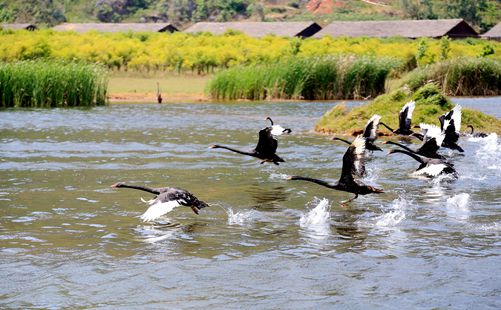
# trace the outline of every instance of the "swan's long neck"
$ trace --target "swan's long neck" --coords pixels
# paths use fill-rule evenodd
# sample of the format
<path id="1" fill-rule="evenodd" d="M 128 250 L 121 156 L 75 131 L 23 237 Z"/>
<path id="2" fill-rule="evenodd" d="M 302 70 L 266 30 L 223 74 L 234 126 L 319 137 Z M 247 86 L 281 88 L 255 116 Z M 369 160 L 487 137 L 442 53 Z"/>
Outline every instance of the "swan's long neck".
<path id="1" fill-rule="evenodd" d="M 147 192 L 154 194 L 159 194 L 157 193 L 159 192 L 154 189 L 142 186 L 130 185 L 119 183 L 111 187 L 122 188 L 128 188 L 135 189 Z"/>
<path id="2" fill-rule="evenodd" d="M 388 141 L 385 143 L 390 144 L 396 145 L 398 146 L 408 151 L 408 152 L 415 153 L 415 151 L 414 151 L 408 147 L 399 143 L 391 141 Z"/>
<path id="3" fill-rule="evenodd" d="M 240 154 L 245 155 L 256 157 L 256 153 L 252 152 L 241 151 L 241 150 L 231 148 L 226 146 L 218 145 L 213 145 L 212 148 L 219 148 L 226 149 L 233 152 Z"/>
<path id="4" fill-rule="evenodd" d="M 336 183 L 332 183 L 317 179 L 307 177 L 297 176 L 291 176 L 290 175 L 289 180 L 301 180 L 310 182 L 314 183 L 330 188 L 336 189 L 338 186 L 338 184 Z"/>
<path id="5" fill-rule="evenodd" d="M 352 143 L 347 140 L 342 138 L 336 137 L 335 137 L 331 140 L 338 140 L 346 143 L 350 145 L 352 145 L 350 144 Z"/>
<path id="6" fill-rule="evenodd" d="M 379 122 L 380 125 L 382 125 L 392 132 L 395 131 L 393 129 L 384 123 L 383 122 Z"/>
<path id="7" fill-rule="evenodd" d="M 421 163 L 425 163 L 424 162 L 420 156 L 412 152 L 407 151 L 403 150 L 393 150 L 392 153 L 402 153 L 407 155 L 413 158 L 417 161 Z"/>

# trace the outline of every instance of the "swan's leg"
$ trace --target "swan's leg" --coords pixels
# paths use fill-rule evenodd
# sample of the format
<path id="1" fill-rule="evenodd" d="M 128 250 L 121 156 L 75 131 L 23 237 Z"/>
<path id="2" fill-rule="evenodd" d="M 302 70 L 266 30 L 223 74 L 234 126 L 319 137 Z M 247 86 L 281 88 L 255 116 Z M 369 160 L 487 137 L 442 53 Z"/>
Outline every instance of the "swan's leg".
<path id="1" fill-rule="evenodd" d="M 341 205 L 345 205 L 350 202 L 357 198 L 358 198 L 358 194 L 354 194 L 356 195 L 354 197 L 350 199 L 345 201 L 341 201 L 340 203 Z"/>

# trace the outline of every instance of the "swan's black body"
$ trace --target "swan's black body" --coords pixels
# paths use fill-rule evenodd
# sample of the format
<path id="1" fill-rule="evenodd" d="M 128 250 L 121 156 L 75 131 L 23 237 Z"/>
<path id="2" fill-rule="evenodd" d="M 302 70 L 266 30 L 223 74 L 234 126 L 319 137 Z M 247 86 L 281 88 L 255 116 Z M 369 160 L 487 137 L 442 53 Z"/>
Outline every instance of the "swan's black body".
<path id="1" fill-rule="evenodd" d="M 183 189 L 171 187 L 157 188 L 150 188 L 142 186 L 128 185 L 122 182 L 117 182 L 110 187 L 115 188 L 129 188 L 143 191 L 148 192 L 155 195 L 154 200 L 149 204 L 162 203 L 172 201 L 177 201 L 180 205 L 188 207 L 192 209 L 195 214 L 199 214 L 199 210 L 206 207 L 209 207 L 209 205 L 199 199 L 189 192 Z"/>
<path id="2" fill-rule="evenodd" d="M 411 157 L 420 163 L 420 166 L 416 170 L 416 172 L 424 172 L 423 168 L 424 169 L 428 168 L 434 165 L 440 165 L 440 170 L 435 173 L 430 173 L 426 172 L 425 174 L 427 174 L 433 177 L 443 174 L 450 174 L 456 178 L 458 177 L 457 173 L 452 164 L 445 161 L 441 159 L 435 158 L 430 158 L 419 155 L 411 151 L 401 150 L 390 150 L 389 154 L 402 153 L 407 155 Z"/>
<path id="3" fill-rule="evenodd" d="M 352 193 L 356 195 L 347 201 L 343 202 L 344 203 L 350 202 L 358 197 L 358 195 L 364 195 L 374 193 L 382 193 L 383 190 L 366 185 L 359 181 L 354 179 L 353 174 L 354 171 L 358 171 L 364 167 L 364 159 L 363 155 L 365 144 L 365 138 L 358 136 L 346 151 L 343 157 L 343 164 L 340 178 L 338 182 L 334 183 L 312 178 L 299 176 L 289 176 L 288 180 L 301 180 L 311 182 L 333 189 Z M 358 165 L 361 168 L 357 168 Z"/>
<path id="4" fill-rule="evenodd" d="M 442 143 L 442 146 L 448 148 L 461 152 L 465 152 L 457 143 L 459 139 L 460 135 L 459 130 L 460 130 L 461 114 L 461 107 L 457 104 L 452 110 L 445 114 L 440 116 L 439 119 L 441 126 L 442 131 L 445 133 L 445 137 Z"/>
<path id="5" fill-rule="evenodd" d="M 254 157 L 262 160 L 260 164 L 267 162 L 271 162 L 277 165 L 281 162 L 286 162 L 282 158 L 277 155 L 276 152 L 278 145 L 277 139 L 273 137 L 272 132 L 272 127 L 267 127 L 259 131 L 259 137 L 258 142 L 256 146 L 252 151 L 248 152 L 217 144 L 210 146 L 210 148 L 219 148 L 226 149 L 233 152 L 240 154 Z M 291 133 L 291 129 L 284 129 L 283 132 Z M 270 117 L 266 118 L 269 119 L 273 126 L 273 122 Z"/>
<path id="6" fill-rule="evenodd" d="M 471 128 L 471 132 L 469 134 L 474 137 L 477 137 L 484 138 L 488 136 L 489 135 L 483 132 L 474 132 L 474 127 L 471 125 L 467 125 L 467 128 Z"/>

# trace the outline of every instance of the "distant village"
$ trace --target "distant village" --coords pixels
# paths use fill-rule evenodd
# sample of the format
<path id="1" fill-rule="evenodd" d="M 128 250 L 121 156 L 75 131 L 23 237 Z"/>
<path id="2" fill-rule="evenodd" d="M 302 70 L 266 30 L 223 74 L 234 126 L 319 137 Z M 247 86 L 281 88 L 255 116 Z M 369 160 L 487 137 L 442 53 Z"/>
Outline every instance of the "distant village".
<path id="1" fill-rule="evenodd" d="M 335 37 L 374 37 L 378 38 L 401 37 L 413 39 L 422 37 L 439 38 L 446 36 L 453 39 L 468 38 L 480 38 L 501 41 L 501 22 L 485 33 L 481 35 L 463 19 L 439 19 L 435 20 L 402 20 L 380 21 L 351 21 L 333 22 L 323 27 L 314 22 L 200 22 L 193 25 L 184 30 L 180 30 L 169 23 L 64 23 L 51 28 L 56 31 L 65 31 L 86 32 L 90 31 L 105 32 L 158 32 L 171 33 L 181 31 L 187 33 L 211 33 L 215 35 L 221 35 L 231 30 L 240 32 L 252 37 L 258 38 L 268 35 L 273 35 L 287 37 L 312 38 Z M 34 31 L 40 28 L 34 24 L 2 24 L 1 28 L 14 30 L 23 29 Z"/>

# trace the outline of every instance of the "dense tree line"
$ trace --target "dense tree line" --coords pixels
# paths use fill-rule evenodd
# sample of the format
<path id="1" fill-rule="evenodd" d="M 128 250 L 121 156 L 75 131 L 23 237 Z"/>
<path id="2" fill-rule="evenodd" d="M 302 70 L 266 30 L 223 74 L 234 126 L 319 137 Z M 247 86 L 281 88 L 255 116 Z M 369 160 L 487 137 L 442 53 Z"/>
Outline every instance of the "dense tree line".
<path id="1" fill-rule="evenodd" d="M 309 1 L 303 0 L 292 0 L 287 2 L 270 0 L 127 0 L 9 0 L 1 0 L 0 5 L 0 22 L 31 22 L 52 25 L 68 20 L 75 21 L 87 21 L 92 20 L 104 22 L 139 21 L 149 22 L 154 21 L 170 22 L 179 25 L 191 22 L 206 21 L 224 21 L 244 19 L 254 15 L 256 20 L 265 20 L 266 12 L 273 12 L 278 9 L 275 4 L 279 2 L 302 11 L 308 19 L 322 18 L 322 16 L 312 16 L 306 13 L 305 4 Z M 501 20 L 501 0 L 393 0 L 393 8 L 399 18 L 422 19 L 453 18 L 462 18 L 483 32 L 487 30 Z M 345 16 L 348 20 L 351 13 L 346 12 L 342 15 L 336 14 L 336 19 Z M 385 18 L 395 18 L 395 16 L 388 16 Z M 362 14 L 359 18 L 364 19 Z"/>
<path id="2" fill-rule="evenodd" d="M 248 17 L 251 11 L 253 0 L 125 0 L 96 0 L 92 1 L 74 0 L 39 0 L 35 2 L 28 0 L 7 0 L 0 3 L 0 22 L 33 22 L 53 25 L 65 21 L 67 11 L 85 8 L 82 14 L 86 15 L 91 19 L 96 19 L 102 22 L 120 22 L 133 16 L 146 21 L 167 21 L 175 23 L 192 22 L 205 20 L 220 21 L 226 21 L 242 17 Z"/>
<path id="3" fill-rule="evenodd" d="M 482 32 L 487 30 L 496 24 L 501 20 L 501 1 L 497 0 L 450 0 L 446 1 L 440 0 L 400 0 L 402 8 L 405 14 L 412 19 L 427 19 L 450 18 L 462 18 L 471 24 L 480 28 Z"/>

